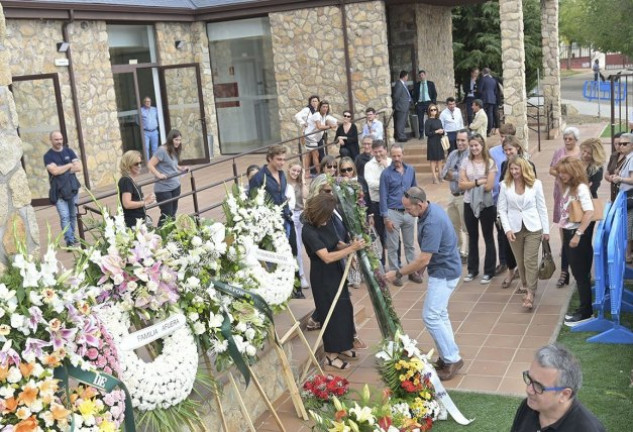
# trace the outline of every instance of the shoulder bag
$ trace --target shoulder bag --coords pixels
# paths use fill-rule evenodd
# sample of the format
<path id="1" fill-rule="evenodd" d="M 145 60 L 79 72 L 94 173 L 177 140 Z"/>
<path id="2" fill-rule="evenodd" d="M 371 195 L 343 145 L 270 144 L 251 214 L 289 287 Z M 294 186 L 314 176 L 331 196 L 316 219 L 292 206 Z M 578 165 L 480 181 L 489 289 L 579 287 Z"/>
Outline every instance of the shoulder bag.
<path id="1" fill-rule="evenodd" d="M 145 215 L 145 217 L 144 222 L 147 227 L 152 228 L 154 227 L 154 223 L 152 218 L 148 213 L 147 215 L 147 210 L 145 204 L 143 200 L 143 195 L 138 187 L 134 181 L 131 177 L 128 177 L 132 183 L 137 192 L 138 195 L 141 199 L 144 205 L 143 204 L 143 208 Z"/>
<path id="2" fill-rule="evenodd" d="M 548 240 L 542 240 L 542 258 L 539 267 L 538 278 L 541 280 L 547 280 L 551 278 L 556 269 L 556 266 L 551 253 L 551 249 Z"/>
<path id="3" fill-rule="evenodd" d="M 569 221 L 575 223 L 580 223 L 582 219 L 584 212 L 581 205 L 580 201 L 576 199 L 570 200 L 569 211 Z M 603 219 L 604 209 L 604 205 L 601 200 L 596 198 L 592 198 L 594 210 L 591 221 L 598 221 Z"/>
<path id="4" fill-rule="evenodd" d="M 444 151 L 448 151 L 450 148 L 450 141 L 447 135 L 443 135 L 441 139 L 441 145 Z"/>

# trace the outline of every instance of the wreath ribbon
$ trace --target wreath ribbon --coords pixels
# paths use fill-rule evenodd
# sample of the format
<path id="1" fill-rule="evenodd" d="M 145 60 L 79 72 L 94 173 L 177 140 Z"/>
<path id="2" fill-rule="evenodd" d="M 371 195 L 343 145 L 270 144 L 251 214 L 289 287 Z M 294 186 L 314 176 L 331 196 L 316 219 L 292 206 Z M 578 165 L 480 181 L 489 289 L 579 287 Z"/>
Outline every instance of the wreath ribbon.
<path id="1" fill-rule="evenodd" d="M 263 298 L 257 294 L 245 290 L 216 280 L 211 280 L 214 287 L 223 293 L 240 300 L 252 300 L 254 307 L 260 312 L 264 314 L 271 324 L 274 327 L 273 313 L 269 306 Z M 247 387 L 250 382 L 250 374 L 249 369 L 243 357 L 239 351 L 232 335 L 231 328 L 231 322 L 227 312 L 223 310 L 224 320 L 220 328 L 221 333 L 227 342 L 228 345 L 227 350 L 235 365 L 243 376 Z M 273 333 L 275 343 L 280 345 L 275 332 Z"/>
<path id="2" fill-rule="evenodd" d="M 70 402 L 69 377 L 73 378 L 82 383 L 87 385 L 109 393 L 117 387 L 124 391 L 125 397 L 124 423 L 126 432 L 136 432 L 135 427 L 133 408 L 131 398 L 127 389 L 123 382 L 111 375 L 103 372 L 93 372 L 81 369 L 67 362 L 54 369 L 54 377 L 60 380 L 65 390 L 67 401 Z M 70 432 L 75 431 L 74 418 L 74 414 L 71 418 L 71 427 Z"/>

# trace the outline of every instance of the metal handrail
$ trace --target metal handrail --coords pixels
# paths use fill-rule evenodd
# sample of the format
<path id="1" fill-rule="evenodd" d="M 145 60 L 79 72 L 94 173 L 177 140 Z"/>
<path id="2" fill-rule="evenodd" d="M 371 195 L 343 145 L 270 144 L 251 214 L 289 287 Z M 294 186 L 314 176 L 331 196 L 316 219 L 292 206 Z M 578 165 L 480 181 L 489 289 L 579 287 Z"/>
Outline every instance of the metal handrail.
<path id="1" fill-rule="evenodd" d="M 243 174 L 238 174 L 237 161 L 246 156 L 265 152 L 271 145 L 290 144 L 296 141 L 297 147 L 297 153 L 289 157 L 290 160 L 297 158 L 301 159 L 313 149 L 302 152 L 301 139 L 323 131 L 316 131 L 309 134 L 305 134 L 247 151 L 236 155 L 228 156 L 191 168 L 184 174 L 189 176 L 191 191 L 183 193 L 178 196 L 149 205 L 146 209 L 151 209 L 157 207 L 161 204 L 170 202 L 191 196 L 193 201 L 194 212 L 189 215 L 194 216 L 198 223 L 198 216 L 221 206 L 223 201 L 215 202 L 204 208 L 200 208 L 198 193 L 233 182 L 237 186 Z M 86 228 L 83 218 L 88 212 L 100 214 L 99 208 L 90 206 L 94 201 L 98 202 L 117 195 L 119 191 L 116 188 L 81 199 L 77 204 L 77 213 L 78 233 L 81 239 L 85 240 L 86 233 L 95 227 Z M 227 163 L 231 163 L 233 175 L 207 185 L 197 187 L 195 173 L 205 169 Z M 383 125 L 385 132 L 391 117 L 387 117 L 388 107 L 382 107 L 375 112 L 383 115 Z M 138 183 L 139 188 L 156 183 L 160 179 L 152 178 Z M 333 142 L 316 147 L 316 149 L 327 148 L 337 144 Z M 363 122 L 368 117 L 364 116 L 354 119 L 354 123 Z M 173 178 L 183 175 L 179 173 L 166 178 Z"/>
<path id="2" fill-rule="evenodd" d="M 536 132 L 537 133 L 538 147 L 538 152 L 542 151 L 541 150 L 541 117 L 540 110 L 543 105 L 530 103 L 528 99 L 527 104 L 527 108 L 531 107 L 536 109 L 536 115 L 530 115 L 528 109 L 527 113 L 527 117 L 532 119 L 536 119 L 537 124 L 536 128 L 530 127 L 528 121 L 528 128 Z"/>

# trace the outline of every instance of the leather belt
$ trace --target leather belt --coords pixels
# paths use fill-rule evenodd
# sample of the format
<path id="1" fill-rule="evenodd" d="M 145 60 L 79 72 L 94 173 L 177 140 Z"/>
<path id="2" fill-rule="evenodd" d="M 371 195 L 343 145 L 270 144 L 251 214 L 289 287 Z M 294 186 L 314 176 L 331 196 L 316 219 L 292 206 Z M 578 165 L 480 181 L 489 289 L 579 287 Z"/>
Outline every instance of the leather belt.
<path id="1" fill-rule="evenodd" d="M 393 208 L 388 210 L 398 211 L 396 212 L 401 212 L 401 213 L 405 211 L 404 209 L 397 209 Z"/>
<path id="2" fill-rule="evenodd" d="M 462 192 L 454 193 L 452 193 L 453 197 L 454 195 L 455 197 L 464 195 L 464 194 L 463 190 Z"/>
<path id="3" fill-rule="evenodd" d="M 153 132 L 157 130 L 157 128 L 151 130 L 145 129 L 144 130 L 144 131 L 149 132 Z"/>

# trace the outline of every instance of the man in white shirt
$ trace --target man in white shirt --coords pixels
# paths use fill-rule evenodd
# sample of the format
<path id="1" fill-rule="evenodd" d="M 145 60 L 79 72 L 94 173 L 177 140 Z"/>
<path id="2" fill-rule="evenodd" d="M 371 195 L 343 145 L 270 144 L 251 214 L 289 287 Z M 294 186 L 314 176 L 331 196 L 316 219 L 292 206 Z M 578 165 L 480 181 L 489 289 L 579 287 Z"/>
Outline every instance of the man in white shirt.
<path id="1" fill-rule="evenodd" d="M 479 99 L 475 99 L 472 103 L 472 110 L 474 114 L 474 118 L 472 122 L 469 126 L 469 129 L 475 133 L 480 134 L 485 141 L 486 139 L 488 122 L 488 118 L 484 109 L 483 108 L 483 102 Z"/>
<path id="2" fill-rule="evenodd" d="M 447 106 L 441 113 L 439 117 L 442 123 L 444 131 L 448 137 L 451 145 L 449 152 L 456 149 L 456 136 L 458 131 L 464 128 L 463 117 L 460 109 L 456 107 L 456 101 L 454 97 L 449 97 L 446 101 Z"/>
<path id="3" fill-rule="evenodd" d="M 368 107 L 365 112 L 367 118 L 366 122 L 363 126 L 362 133 L 362 138 L 368 135 L 372 135 L 374 140 L 384 140 L 384 128 L 382 122 L 378 120 L 375 109 L 371 107 Z"/>
<path id="4" fill-rule="evenodd" d="M 373 216 L 374 225 L 379 236 L 383 247 L 383 251 L 381 259 L 384 263 L 385 245 L 386 247 L 385 228 L 383 219 L 380 215 L 380 177 L 385 168 L 391 165 L 392 161 L 388 154 L 385 142 L 382 140 L 374 140 L 372 147 L 372 152 L 374 156 L 370 161 L 365 164 L 364 173 L 364 177 L 369 190 L 369 214 Z"/>

